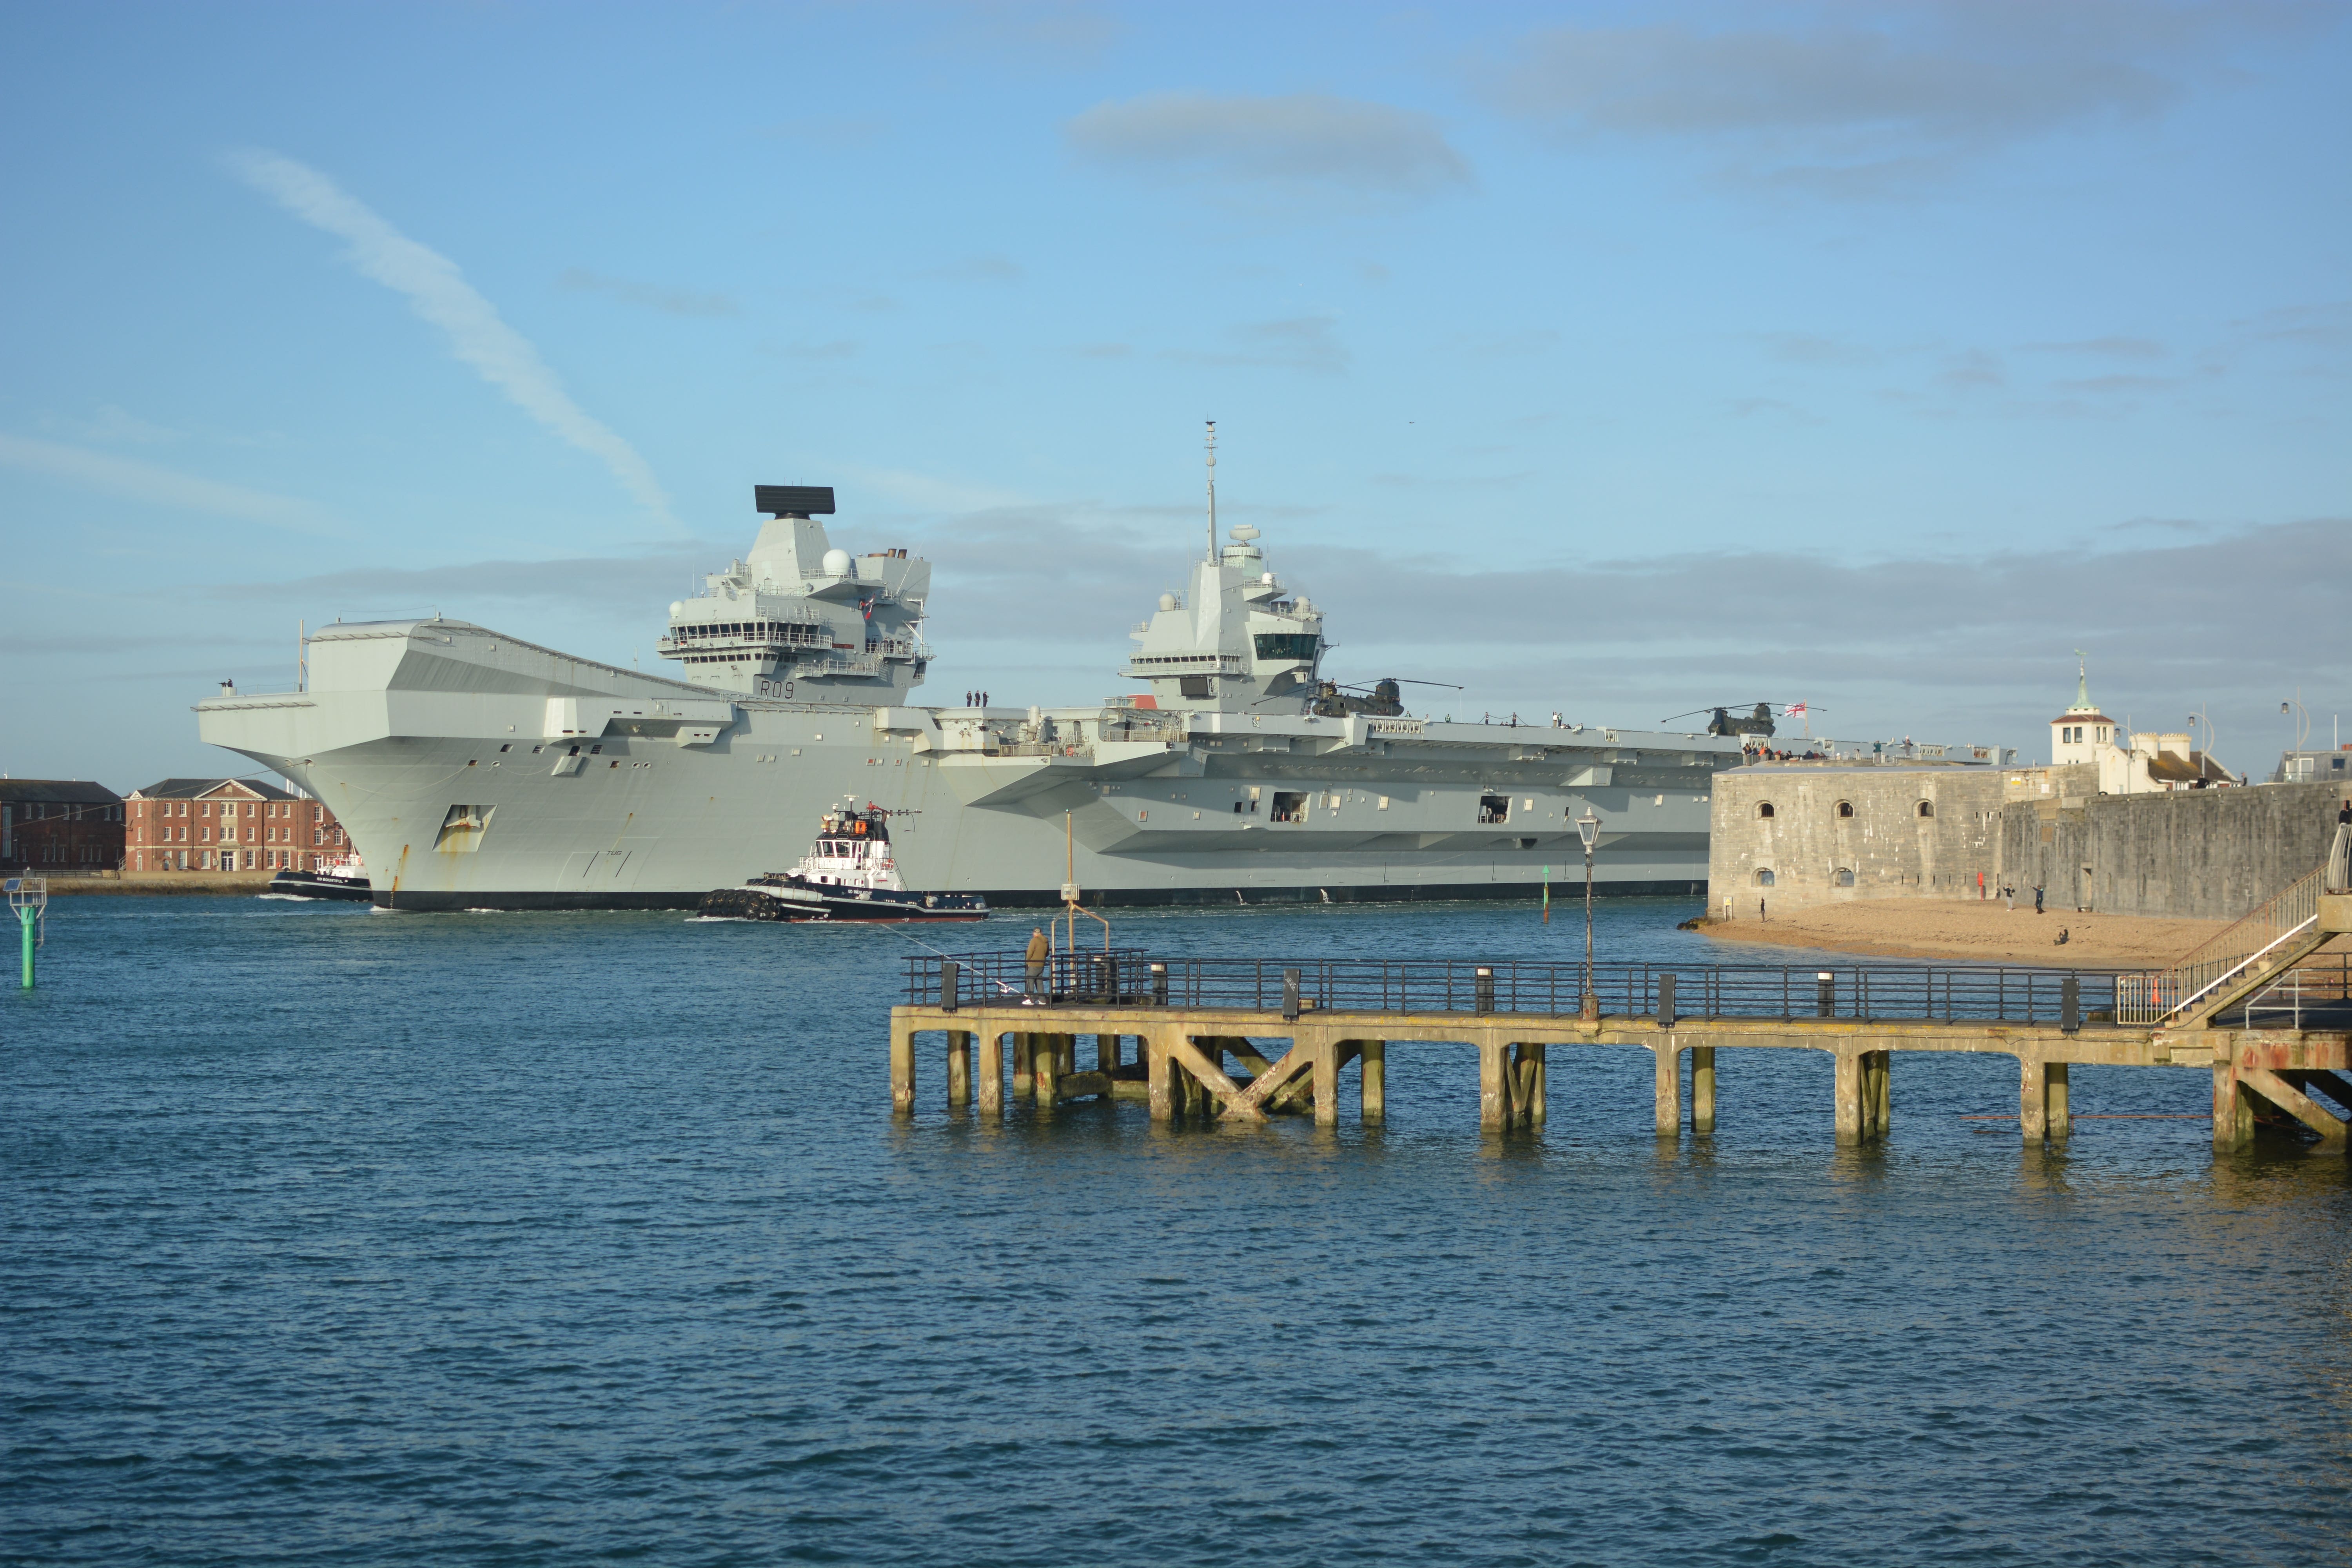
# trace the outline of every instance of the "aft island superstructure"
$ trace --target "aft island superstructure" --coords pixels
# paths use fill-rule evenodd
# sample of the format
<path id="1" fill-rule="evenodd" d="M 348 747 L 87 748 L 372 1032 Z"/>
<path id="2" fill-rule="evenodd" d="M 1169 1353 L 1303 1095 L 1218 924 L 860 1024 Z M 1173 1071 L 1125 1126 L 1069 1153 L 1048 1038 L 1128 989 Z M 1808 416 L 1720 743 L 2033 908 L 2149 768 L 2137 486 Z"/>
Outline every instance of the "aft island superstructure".
<path id="1" fill-rule="evenodd" d="M 1121 673 L 1143 689 L 1087 708 L 924 707 L 911 701 L 933 656 L 924 638 L 931 566 L 900 549 L 853 556 L 828 539 L 829 488 L 759 486 L 755 499 L 769 516 L 750 552 L 674 605 L 660 649 L 686 676 L 669 679 L 572 657 L 478 625 L 440 618 L 329 626 L 311 636 L 303 690 L 224 694 L 198 705 L 203 736 L 280 773 L 329 805 L 367 861 L 378 905 L 400 910 L 693 907 L 706 891 L 793 866 L 824 812 L 871 805 L 886 810 L 907 886 L 1013 905 L 1060 902 L 1067 862 L 1087 903 L 1323 901 L 1533 896 L 1543 879 L 1582 880 L 1579 816 L 1599 819 L 1596 879 L 1603 893 L 1690 893 L 1705 889 L 1711 776 L 1741 762 L 1738 737 L 1575 726 L 1454 723 L 1408 715 L 1388 682 L 1369 698 L 1346 695 L 1323 677 L 1324 612 L 1270 569 L 1254 528 L 1238 526 L 1194 563 L 1186 590 L 1160 595 Z"/>

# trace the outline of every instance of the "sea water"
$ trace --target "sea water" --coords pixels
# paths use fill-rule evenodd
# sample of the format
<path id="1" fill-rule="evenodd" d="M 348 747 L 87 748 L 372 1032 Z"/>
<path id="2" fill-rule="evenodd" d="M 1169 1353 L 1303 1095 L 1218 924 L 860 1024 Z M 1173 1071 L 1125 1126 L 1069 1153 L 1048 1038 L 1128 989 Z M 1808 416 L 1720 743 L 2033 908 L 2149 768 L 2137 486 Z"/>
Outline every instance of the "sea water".
<path id="1" fill-rule="evenodd" d="M 929 1042 L 917 1116 L 889 1115 L 886 1021 L 916 944 L 1012 950 L 1035 921 L 1017 914 L 945 931 L 695 922 L 676 914 L 414 915 L 246 899 L 89 898 L 54 906 L 37 991 L 0 996 L 0 1561 L 28 1563 L 2345 1563 L 2352 1549 L 2352 1199 L 2344 1163 L 2290 1143 L 2216 1158 L 2203 1072 L 2076 1068 L 2070 1146 L 2022 1148 L 2012 1058 L 1897 1057 L 1891 1138 L 1865 1152 L 1833 1145 L 1830 1058 L 1813 1051 L 1724 1051 L 1717 1134 L 1655 1138 L 1646 1052 L 1553 1048 L 1545 1130 L 1482 1136 L 1469 1048 L 1392 1045 L 1387 1126 L 1153 1128 L 1138 1103 L 950 1114 Z M 1547 928 L 1528 906 L 1321 907 L 1114 914 L 1117 942 L 1166 954 L 1574 959 L 1582 911 L 1564 901 Z M 1697 901 L 1603 900 L 1597 940 L 1603 962 L 1776 961 L 1673 929 Z"/>

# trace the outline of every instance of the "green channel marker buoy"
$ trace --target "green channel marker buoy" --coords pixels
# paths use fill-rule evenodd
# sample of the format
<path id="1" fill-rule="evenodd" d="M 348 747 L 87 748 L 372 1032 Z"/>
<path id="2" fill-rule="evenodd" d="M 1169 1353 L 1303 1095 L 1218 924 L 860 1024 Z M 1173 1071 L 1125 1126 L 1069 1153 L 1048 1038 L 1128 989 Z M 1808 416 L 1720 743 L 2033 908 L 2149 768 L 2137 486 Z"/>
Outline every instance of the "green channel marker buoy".
<path id="1" fill-rule="evenodd" d="M 21 987 L 26 990 L 34 988 L 36 981 L 36 952 L 45 938 L 45 914 L 47 897 L 45 878 L 24 877 L 5 879 L 4 886 L 11 908 L 19 920 L 21 931 Z"/>

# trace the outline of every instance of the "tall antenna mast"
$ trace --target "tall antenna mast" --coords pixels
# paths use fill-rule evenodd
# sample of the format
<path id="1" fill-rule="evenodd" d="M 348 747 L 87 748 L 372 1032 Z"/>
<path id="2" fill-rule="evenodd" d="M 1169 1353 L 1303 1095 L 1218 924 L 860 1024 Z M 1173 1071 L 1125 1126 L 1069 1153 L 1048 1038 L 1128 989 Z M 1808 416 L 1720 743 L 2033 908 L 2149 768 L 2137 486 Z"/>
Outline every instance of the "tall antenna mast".
<path id="1" fill-rule="evenodd" d="M 1213 564 L 1217 559 L 1217 529 L 1215 487 L 1215 420 L 1206 421 L 1206 471 L 1208 558 Z"/>

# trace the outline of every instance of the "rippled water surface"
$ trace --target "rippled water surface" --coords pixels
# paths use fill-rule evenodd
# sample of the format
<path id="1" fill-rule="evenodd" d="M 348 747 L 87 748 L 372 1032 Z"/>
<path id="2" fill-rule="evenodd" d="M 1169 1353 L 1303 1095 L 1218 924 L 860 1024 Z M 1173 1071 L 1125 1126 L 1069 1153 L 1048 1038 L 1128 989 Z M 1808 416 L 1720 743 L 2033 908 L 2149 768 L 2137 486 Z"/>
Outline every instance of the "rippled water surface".
<path id="1" fill-rule="evenodd" d="M 1392 1046 L 1388 1128 L 1154 1130 L 1133 1103 L 987 1123 L 945 1110 L 935 1059 L 912 1122 L 888 1116 L 885 1019 L 909 939 L 890 931 L 694 923 L 675 915 L 414 916 L 254 900 L 88 899 L 58 903 L 37 992 L 0 995 L 1 1560 L 16 1563 L 2154 1563 L 2352 1562 L 2352 1207 L 2344 1163 L 2285 1146 L 2215 1159 L 2201 1073 L 2076 1069 L 2080 1131 L 2063 1154 L 2021 1149 L 2009 1058 L 1897 1058 L 1892 1141 L 1863 1154 L 1833 1148 L 1827 1057 L 1725 1052 L 1717 1136 L 1654 1139 L 1646 1053 L 1554 1050 L 1547 1131 L 1482 1138 L 1466 1047 Z M 1581 931 L 1514 908 L 1345 908 L 1128 915 L 1119 940 L 1167 952 L 1567 957 Z M 1706 961 L 1676 903 L 1604 904 L 1602 956 Z M 1014 946 L 1029 922 L 1002 920 L 953 943 Z"/>

